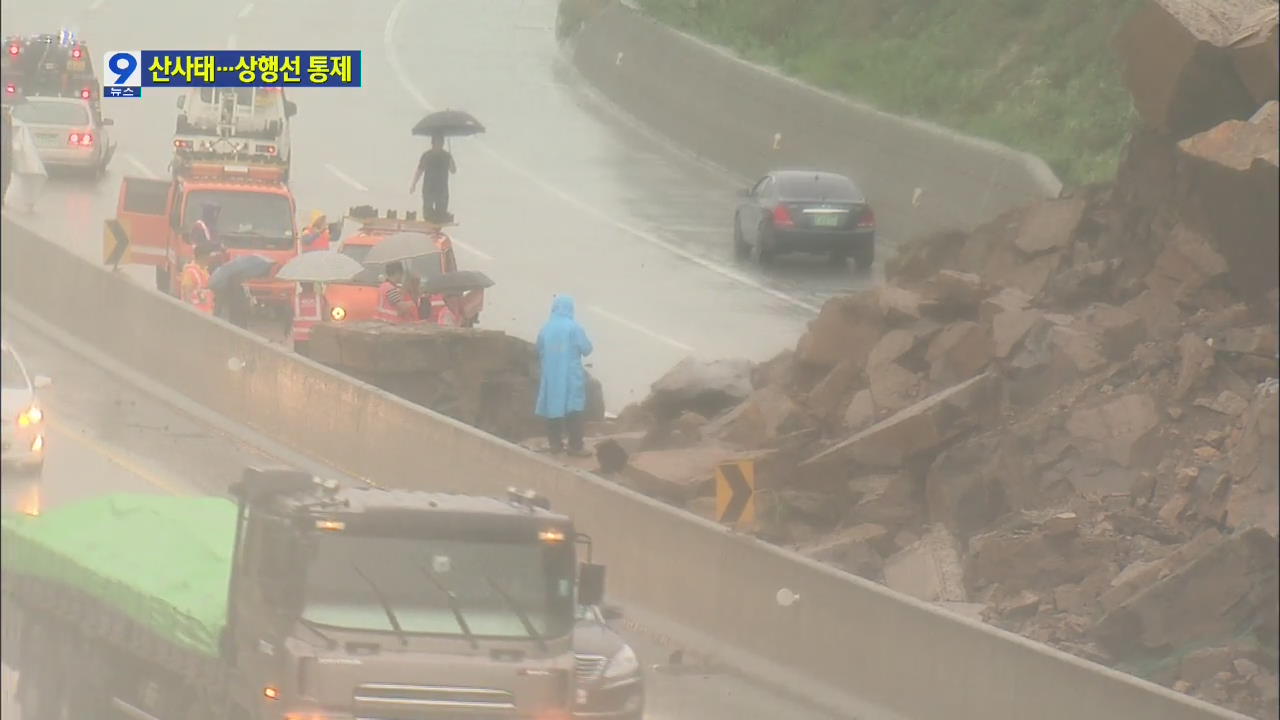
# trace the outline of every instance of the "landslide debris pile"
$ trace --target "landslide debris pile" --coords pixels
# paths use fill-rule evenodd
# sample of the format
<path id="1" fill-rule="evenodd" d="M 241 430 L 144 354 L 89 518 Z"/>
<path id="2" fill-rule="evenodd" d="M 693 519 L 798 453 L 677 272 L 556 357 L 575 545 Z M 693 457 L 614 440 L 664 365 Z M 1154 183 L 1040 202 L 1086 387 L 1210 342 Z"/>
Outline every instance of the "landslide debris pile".
<path id="1" fill-rule="evenodd" d="M 1152 2 L 1118 36 L 1141 119 L 1115 183 L 1085 188 L 1008 214 L 974 231 L 932 237 L 908 249 L 887 268 L 888 284 L 828 301 L 795 347 L 764 363 L 684 361 L 656 384 L 649 399 L 622 412 L 607 442 L 620 481 L 710 517 L 713 465 L 737 457 L 756 457 L 763 537 L 923 599 L 943 603 L 1012 631 L 1260 718 L 1280 712 L 1277 678 L 1278 550 L 1278 369 L 1276 6 L 1275 2 Z"/>
<path id="2" fill-rule="evenodd" d="M 539 385 L 539 365 L 534 344 L 498 331 L 445 328 L 426 323 L 391 325 L 375 321 L 338 325 L 322 323 L 314 328 L 309 353 L 315 360 L 396 395 L 513 442 L 543 433 L 544 424 L 533 413 Z M 603 394 L 597 381 L 588 382 L 588 419 L 603 418 Z"/>

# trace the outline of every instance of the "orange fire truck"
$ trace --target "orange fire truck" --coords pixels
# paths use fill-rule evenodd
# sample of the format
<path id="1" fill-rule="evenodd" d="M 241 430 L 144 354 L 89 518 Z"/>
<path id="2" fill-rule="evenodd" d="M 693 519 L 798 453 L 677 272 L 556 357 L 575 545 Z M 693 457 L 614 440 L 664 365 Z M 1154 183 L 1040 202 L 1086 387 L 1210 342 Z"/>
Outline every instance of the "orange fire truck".
<path id="1" fill-rule="evenodd" d="M 339 225 L 334 249 L 366 265 L 366 271 L 348 283 L 326 283 L 324 291 L 326 322 L 350 322 L 373 319 L 376 313 L 382 268 L 365 262 L 365 258 L 373 247 L 390 235 L 407 232 L 427 234 L 433 238 L 436 251 L 404 262 L 406 269 L 426 281 L 458 270 L 451 238 L 443 230 L 447 226 L 416 219 L 416 213 L 409 212 L 402 220 L 395 211 L 387 211 L 384 217 L 378 217 L 376 210 L 366 207 L 350 209 Z M 460 293 L 455 299 L 463 326 L 470 327 L 477 324 L 484 302 L 484 288 L 476 288 Z"/>
<path id="2" fill-rule="evenodd" d="M 115 218 L 105 221 L 104 254 L 107 265 L 134 264 L 154 266 L 157 289 L 178 296 L 181 270 L 195 255 L 187 233 L 208 204 L 219 208 L 214 239 L 226 249 L 230 259 L 249 254 L 264 256 L 275 264 L 270 277 L 245 283 L 256 303 L 287 312 L 291 306 L 295 284 L 272 278 L 281 265 L 298 254 L 295 199 L 284 181 L 284 167 L 278 163 L 256 164 L 215 157 L 177 159 L 172 179 L 125 177 L 122 181 Z"/>

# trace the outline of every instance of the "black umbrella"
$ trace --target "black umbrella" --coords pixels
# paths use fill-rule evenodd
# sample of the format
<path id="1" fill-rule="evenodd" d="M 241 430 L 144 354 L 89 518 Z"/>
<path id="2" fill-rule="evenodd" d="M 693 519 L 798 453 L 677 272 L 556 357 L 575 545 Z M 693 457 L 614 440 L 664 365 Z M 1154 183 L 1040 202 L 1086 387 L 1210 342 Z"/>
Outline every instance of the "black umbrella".
<path id="1" fill-rule="evenodd" d="M 485 132 L 483 125 L 473 116 L 467 112 L 459 110 L 443 110 L 428 114 L 413 127 L 412 134 L 423 136 L 469 136 Z"/>
<path id="2" fill-rule="evenodd" d="M 495 283 L 482 272 L 464 270 L 441 274 L 424 280 L 423 289 L 424 294 L 448 294 L 492 287 Z"/>
<path id="3" fill-rule="evenodd" d="M 217 268 L 210 277 L 210 288 L 216 293 L 228 291 L 249 280 L 269 276 L 274 265 L 273 261 L 258 255 L 245 255 L 230 260 Z"/>

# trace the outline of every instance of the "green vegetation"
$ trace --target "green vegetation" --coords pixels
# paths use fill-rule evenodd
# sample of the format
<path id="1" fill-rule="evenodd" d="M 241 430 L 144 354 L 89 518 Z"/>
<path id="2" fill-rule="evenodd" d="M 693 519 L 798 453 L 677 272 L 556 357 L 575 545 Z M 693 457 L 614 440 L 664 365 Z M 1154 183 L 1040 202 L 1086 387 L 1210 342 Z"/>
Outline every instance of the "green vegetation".
<path id="1" fill-rule="evenodd" d="M 1037 154 L 1045 159 L 1067 184 L 1094 182 L 1112 179 L 1134 113 L 1112 44 L 1114 32 L 1142 0 L 689 0 L 643 0 L 644 7 L 657 18 L 816 85 L 857 98 L 889 112 L 912 115 Z"/>

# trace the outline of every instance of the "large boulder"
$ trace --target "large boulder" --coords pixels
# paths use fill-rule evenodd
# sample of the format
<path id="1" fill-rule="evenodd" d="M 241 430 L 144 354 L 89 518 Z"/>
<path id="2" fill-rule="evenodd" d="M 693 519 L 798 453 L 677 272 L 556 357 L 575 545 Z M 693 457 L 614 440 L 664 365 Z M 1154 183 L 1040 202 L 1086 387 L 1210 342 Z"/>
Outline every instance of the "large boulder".
<path id="1" fill-rule="evenodd" d="M 1280 550 L 1275 537 L 1258 528 L 1250 528 L 1217 543 L 1109 611 L 1095 627 L 1095 637 L 1113 656 L 1124 659 L 1156 652 L 1166 653 L 1189 647 L 1210 645 L 1239 636 L 1242 630 L 1253 629 L 1274 620 L 1277 594 L 1277 554 Z"/>
<path id="2" fill-rule="evenodd" d="M 1123 73 L 1137 109 L 1145 125 L 1160 132 L 1181 138 L 1207 129 L 1225 120 L 1248 118 L 1262 101 L 1253 93 L 1257 92 L 1274 98 L 1277 78 L 1273 59 L 1271 67 L 1249 61 L 1266 53 L 1248 49 L 1239 54 L 1250 80 L 1247 85 L 1233 61 L 1232 44 L 1253 40 L 1268 26 L 1275 28 L 1274 2 L 1270 0 L 1150 0 L 1133 14 L 1117 35 L 1116 42 L 1124 64 Z"/>
<path id="3" fill-rule="evenodd" d="M 750 448 L 762 448 L 774 442 L 780 435 L 802 428 L 804 424 L 803 415 L 798 405 L 783 391 L 776 387 L 765 387 L 753 392 L 740 408 L 736 409 L 726 420 L 723 437 L 732 443 Z"/>
<path id="4" fill-rule="evenodd" d="M 1093 455 L 1106 458 L 1123 467 L 1131 467 L 1149 462 L 1158 456 L 1157 431 L 1160 424 L 1160 417 L 1153 399 L 1148 394 L 1132 393 L 1108 401 L 1101 405 L 1076 409 L 1067 420 L 1066 429 L 1082 448 Z"/>
<path id="5" fill-rule="evenodd" d="M 817 318 L 811 321 L 808 330 L 798 341 L 795 357 L 801 365 L 831 368 L 847 360 L 859 367 L 865 366 L 867 354 L 883 333 L 884 325 L 884 311 L 881 306 L 878 293 L 868 290 L 834 298 L 824 303 Z"/>
<path id="6" fill-rule="evenodd" d="M 752 391 L 752 364 L 744 359 L 703 361 L 690 357 L 681 361 L 651 386 L 651 393 L 642 405 L 660 422 L 671 421 L 688 410 L 709 418 L 737 405 L 747 398 Z"/>
<path id="7" fill-rule="evenodd" d="M 996 530 L 973 537 L 969 540 L 965 579 L 971 593 L 997 584 L 1005 593 L 1016 593 L 1024 590 L 1078 583 L 1107 565 L 1117 553 L 1116 539 L 1098 536 L 1077 536 L 1057 537 L 1040 530 L 1013 529 L 1009 530 Z"/>
<path id="8" fill-rule="evenodd" d="M 926 498 L 930 520 L 944 525 L 963 542 L 1009 510 L 1004 483 L 1017 484 L 1017 479 L 1008 477 L 1010 468 L 1005 453 L 1000 452 L 1000 439 L 989 435 L 972 439 L 944 450 L 931 465 L 926 478 Z"/>
<path id="9" fill-rule="evenodd" d="M 1280 193 L 1280 138 L 1266 115 L 1252 120 L 1230 120 L 1179 142 L 1180 168 L 1178 183 L 1185 198 L 1178 210 L 1186 223 L 1211 241 L 1229 269 L 1228 280 L 1232 290 L 1242 296 L 1259 300 L 1277 284 L 1280 255 L 1276 239 L 1280 230 L 1277 198 Z"/>
<path id="10" fill-rule="evenodd" d="M 961 321 L 948 326 L 936 335 L 929 345 L 926 357 L 930 367 L 930 380 L 945 385 L 957 383 L 974 376 L 987 366 L 993 356 L 992 340 L 987 328 L 973 321 Z"/>
<path id="11" fill-rule="evenodd" d="M 1081 195 L 1066 198 L 1047 200 L 1032 206 L 1024 217 L 1018 234 L 1014 241 L 1015 247 L 1028 256 L 1036 256 L 1047 252 L 1067 249 L 1073 242 L 1076 230 L 1080 223 L 1087 206 L 1087 199 Z"/>
<path id="12" fill-rule="evenodd" d="M 416 403 L 509 440 L 519 440 L 542 433 L 544 424 L 533 413 L 538 390 L 539 370 L 535 347 L 530 343 L 498 331 L 443 328 L 429 324 L 391 325 L 375 321 L 341 325 L 321 323 L 313 331 L 310 353 L 315 360 Z M 598 382 L 591 380 L 588 386 L 587 420 L 603 418 L 603 395 Z"/>
<path id="13" fill-rule="evenodd" d="M 929 396 L 806 460 L 801 466 L 810 468 L 853 462 L 870 467 L 897 468 L 910 458 L 938 450 L 961 434 L 995 423 L 1000 419 L 1003 407 L 1003 394 L 998 375 L 988 372 Z"/>

